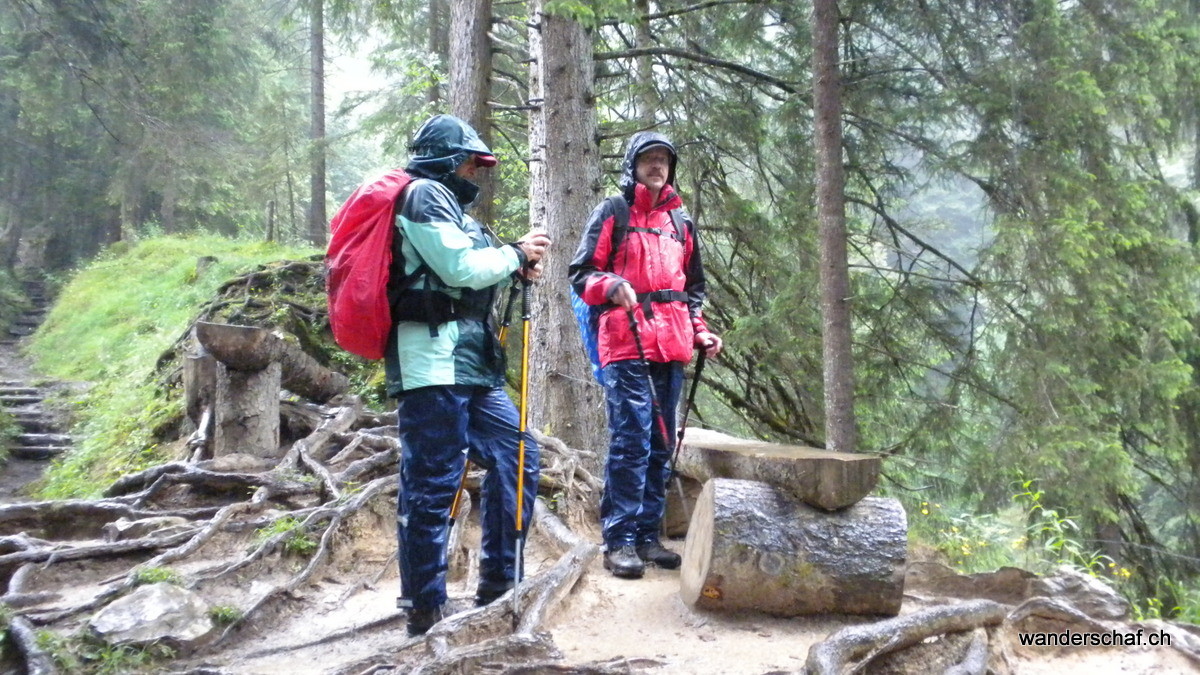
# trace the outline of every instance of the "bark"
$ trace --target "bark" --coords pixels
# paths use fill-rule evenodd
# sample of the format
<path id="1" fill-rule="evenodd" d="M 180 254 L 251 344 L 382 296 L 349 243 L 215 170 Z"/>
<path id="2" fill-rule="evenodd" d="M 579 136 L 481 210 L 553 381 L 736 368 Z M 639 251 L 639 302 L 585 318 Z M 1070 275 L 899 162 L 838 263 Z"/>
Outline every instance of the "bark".
<path id="1" fill-rule="evenodd" d="M 831 451 L 853 452 L 858 445 L 854 413 L 854 381 L 849 300 L 851 296 L 848 270 L 844 194 L 844 169 L 842 161 L 841 88 L 838 66 L 838 9 L 836 0 L 814 0 L 813 23 L 814 136 L 817 161 L 817 209 L 820 245 L 820 282 L 823 335 L 825 420 L 826 446 Z"/>
<path id="2" fill-rule="evenodd" d="M 217 361 L 198 344 L 188 347 L 183 359 L 182 374 L 185 403 L 185 413 L 193 423 L 199 425 L 200 418 L 206 408 L 214 402 Z"/>
<path id="3" fill-rule="evenodd" d="M 653 124 L 658 106 L 653 73 L 653 60 L 651 54 L 646 53 L 636 58 L 637 88 L 636 92 L 638 117 L 646 127 Z M 650 31 L 649 8 L 649 0 L 635 0 L 635 12 L 639 18 L 636 22 L 636 49 L 646 50 L 652 48 L 652 39 Z"/>
<path id="4" fill-rule="evenodd" d="M 837 453 L 810 448 L 741 439 L 705 429 L 688 429 L 676 465 L 677 472 L 701 482 L 720 477 L 760 481 L 781 489 L 810 505 L 827 510 L 835 510 L 851 506 L 869 494 L 877 485 L 882 463 L 878 456 L 850 453 Z"/>
<path id="5" fill-rule="evenodd" d="M 902 599 L 907 539 L 906 515 L 895 499 L 869 498 L 835 514 L 812 508 L 763 483 L 730 479 L 714 479 L 707 483 L 697 503 L 685 545 L 680 594 L 685 603 L 704 609 L 727 611 L 752 610 L 781 617 L 830 613 L 892 615 L 899 611 Z"/>
<path id="6" fill-rule="evenodd" d="M 492 0 L 453 0 L 451 6 L 451 25 L 455 28 L 450 32 L 449 69 L 451 108 L 454 114 L 468 122 L 478 133 L 483 142 L 491 148 L 492 138 L 489 102 L 492 60 L 489 32 L 492 16 Z M 493 222 L 493 200 L 495 192 L 494 171 L 479 171 L 475 180 L 480 188 L 480 194 L 472 215 L 479 221 L 489 225 Z"/>
<path id="7" fill-rule="evenodd" d="M 530 73 L 533 103 L 540 103 L 530 115 L 531 171 L 531 224 L 547 231 L 554 243 L 554 252 L 545 259 L 544 281 L 536 284 L 534 293 L 530 407 L 532 427 L 541 428 L 550 423 L 551 433 L 571 447 L 603 455 L 607 444 L 603 393 L 592 377 L 568 296 L 567 267 L 573 250 L 581 238 L 587 214 L 600 199 L 600 161 L 593 84 L 592 42 L 590 33 L 576 21 L 543 13 L 543 2 L 535 2 L 533 11 L 536 28 L 530 31 L 531 54 L 534 60 Z M 588 468 L 597 474 L 598 465 Z"/>
<path id="8" fill-rule="evenodd" d="M 266 368 L 270 362 L 280 362 L 282 385 L 292 392 L 319 402 L 325 402 L 348 389 L 349 383 L 345 376 L 322 366 L 296 345 L 282 339 L 270 330 L 255 327 L 197 322 L 195 326 L 196 336 L 201 345 L 215 358 L 235 370 L 252 371 Z"/>
<path id="9" fill-rule="evenodd" d="M 310 179 L 309 238 L 314 246 L 323 247 L 326 242 L 327 219 L 326 210 L 326 151 L 324 69 L 324 0 L 311 0 L 310 49 L 311 64 L 310 83 L 311 95 L 310 158 Z"/>
<path id="10" fill-rule="evenodd" d="M 811 675 L 831 675 L 858 672 L 865 669 L 874 657 L 914 645 L 930 637 L 952 632 L 972 630 L 979 627 L 996 626 L 1004 620 L 1007 610 L 1006 606 L 987 600 L 976 600 L 957 605 L 945 605 L 870 624 L 843 628 L 809 649 L 805 671 Z"/>
<path id="11" fill-rule="evenodd" d="M 217 364 L 216 400 L 214 410 L 215 425 L 213 451 L 215 458 L 236 453 L 248 454 L 259 457 L 275 457 L 279 450 L 279 387 L 281 366 L 273 361 L 265 368 L 253 371 L 235 370 L 223 363 Z"/>

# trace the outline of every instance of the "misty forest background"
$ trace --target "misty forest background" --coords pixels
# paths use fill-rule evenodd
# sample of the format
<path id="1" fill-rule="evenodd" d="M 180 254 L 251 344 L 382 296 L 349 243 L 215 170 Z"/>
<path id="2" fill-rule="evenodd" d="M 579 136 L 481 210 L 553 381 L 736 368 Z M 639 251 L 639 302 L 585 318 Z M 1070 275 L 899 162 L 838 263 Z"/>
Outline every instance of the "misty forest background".
<path id="1" fill-rule="evenodd" d="M 543 330 L 574 337 L 561 274 L 591 206 L 612 189 L 625 137 L 655 127 L 680 147 L 679 189 L 701 230 L 711 291 L 707 315 L 728 346 L 706 369 L 695 421 L 735 434 L 820 446 L 824 444 L 810 5 L 766 0 L 433 0 L 13 0 L 0 13 L 0 321 L 22 304 L 20 279 L 45 276 L 74 307 L 54 312 L 28 350 L 42 372 L 94 383 L 74 400 L 81 457 L 59 460 L 41 496 L 84 496 L 102 477 L 164 458 L 144 416 L 164 415 L 174 394 L 152 379 L 157 354 L 171 346 L 217 283 L 184 293 L 154 266 L 213 254 L 229 276 L 265 260 L 319 254 L 332 212 L 364 177 L 407 160 L 406 142 L 425 116 L 450 110 L 476 122 L 501 160 L 479 214 L 507 239 L 549 223 L 556 261 L 541 286 Z M 858 450 L 885 455 L 883 491 L 906 503 L 913 540 L 968 572 L 1012 563 L 1037 570 L 1072 564 L 1116 584 L 1136 601 L 1139 614 L 1200 621 L 1200 114 L 1200 0 L 844 0 L 839 4 L 845 177 Z M 604 422 L 594 411 L 555 408 L 562 380 L 586 387 L 586 371 L 555 379 L 555 363 L 581 363 L 576 342 L 546 339 L 534 359 L 535 421 L 581 448 Z M 564 149 L 547 101 L 565 91 L 583 141 Z M 139 369 L 94 342 L 106 334 L 123 347 L 148 338 Z M 371 366 L 332 354 L 366 391 L 373 386 Z M 97 306 L 127 317 L 71 324 Z M 169 304 L 137 295 L 152 289 L 173 299 Z"/>

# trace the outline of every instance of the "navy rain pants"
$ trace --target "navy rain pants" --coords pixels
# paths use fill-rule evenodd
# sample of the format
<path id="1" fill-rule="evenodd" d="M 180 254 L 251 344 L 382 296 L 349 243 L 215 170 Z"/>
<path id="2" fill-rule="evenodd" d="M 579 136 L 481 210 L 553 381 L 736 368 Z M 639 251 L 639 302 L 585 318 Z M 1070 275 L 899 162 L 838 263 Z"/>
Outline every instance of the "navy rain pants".
<path id="1" fill-rule="evenodd" d="M 611 440 L 605 471 L 605 486 L 600 505 L 603 536 L 608 549 L 657 541 L 665 507 L 667 483 L 670 477 L 670 463 L 676 436 L 676 411 L 682 387 L 684 370 L 682 362 L 644 362 L 640 360 L 625 360 L 610 363 L 603 368 L 603 375 Z M 653 379 L 668 437 L 664 445 L 652 408 L 647 368 Z"/>
<path id="2" fill-rule="evenodd" d="M 449 515 L 467 458 L 487 471 L 482 487 L 480 514 L 482 530 L 480 565 L 480 589 L 504 590 L 516 579 L 515 560 L 516 527 L 515 523 L 519 416 L 515 406 L 501 388 L 454 385 L 425 387 L 401 393 L 398 406 L 399 433 L 402 446 L 397 514 L 401 592 L 400 606 L 430 610 L 446 602 L 446 547 Z M 539 447 L 526 433 L 523 534 L 528 532 L 537 489 Z"/>

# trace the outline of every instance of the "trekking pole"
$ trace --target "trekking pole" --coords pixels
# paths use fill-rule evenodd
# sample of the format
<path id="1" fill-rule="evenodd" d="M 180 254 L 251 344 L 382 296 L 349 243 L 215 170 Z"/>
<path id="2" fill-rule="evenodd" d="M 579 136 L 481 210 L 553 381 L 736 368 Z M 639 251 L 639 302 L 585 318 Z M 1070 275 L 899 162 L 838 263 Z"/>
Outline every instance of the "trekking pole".
<path id="1" fill-rule="evenodd" d="M 458 517 L 462 501 L 462 496 L 466 488 L 468 472 L 470 464 L 470 459 L 464 459 L 464 463 L 460 482 L 452 503 L 449 519 L 449 527 L 452 529 Z"/>
<path id="2" fill-rule="evenodd" d="M 678 491 L 682 509 L 685 517 L 687 513 L 687 503 L 682 483 L 676 472 L 677 460 L 683 443 L 685 431 L 697 391 L 701 375 L 706 359 L 706 349 L 702 347 L 699 352 L 691 386 L 685 404 L 682 423 L 677 432 L 677 439 L 670 466 L 669 482 L 673 480 Z"/>
<path id="3" fill-rule="evenodd" d="M 644 350 L 636 317 L 633 309 L 626 310 L 629 319 L 631 330 L 641 363 L 645 368 L 651 399 L 653 413 L 655 417 L 664 449 L 668 447 L 669 438 L 653 379 Z"/>
<path id="4" fill-rule="evenodd" d="M 522 279 L 522 313 L 523 335 L 520 390 L 519 431 L 516 496 L 516 535 L 515 539 L 514 592 L 513 602 L 514 614 L 519 615 L 519 592 L 517 588 L 523 577 L 524 490 L 525 442 L 528 414 L 528 394 L 530 338 L 530 313 L 529 306 L 531 281 Z"/>
<path id="5" fill-rule="evenodd" d="M 503 348 L 506 344 L 507 333 L 511 323 L 513 309 L 515 304 L 516 297 L 520 290 L 515 283 L 509 288 L 509 293 L 502 316 L 502 321 L 498 336 L 499 343 Z"/>

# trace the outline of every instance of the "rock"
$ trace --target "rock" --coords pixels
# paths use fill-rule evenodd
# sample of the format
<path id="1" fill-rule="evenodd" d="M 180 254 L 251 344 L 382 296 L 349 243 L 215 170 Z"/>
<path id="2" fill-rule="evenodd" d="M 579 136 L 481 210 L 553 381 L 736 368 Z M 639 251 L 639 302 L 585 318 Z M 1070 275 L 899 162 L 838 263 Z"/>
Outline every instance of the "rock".
<path id="1" fill-rule="evenodd" d="M 155 536 L 160 537 L 167 537 L 190 528 L 192 524 L 186 518 L 165 516 L 154 517 L 131 521 L 123 517 L 115 521 L 105 524 L 102 529 L 105 540 L 109 542 Z"/>
<path id="2" fill-rule="evenodd" d="M 941 563 L 926 561 L 909 562 L 906 573 L 905 590 L 912 593 L 923 593 L 937 597 L 950 597 L 966 599 L 983 598 L 1010 605 L 1018 605 L 1029 597 L 1029 584 L 1038 576 L 1021 568 L 1003 567 L 994 571 L 964 575 Z"/>
<path id="3" fill-rule="evenodd" d="M 92 630 L 107 643 L 115 645 L 143 645 L 163 640 L 180 647 L 194 646 L 213 632 L 214 625 L 209 615 L 209 605 L 196 594 L 172 584 L 158 583 L 139 588 L 134 593 L 113 602 L 95 615 L 88 624 Z"/>
<path id="4" fill-rule="evenodd" d="M 1059 568 L 1053 576 L 1031 580 L 1029 587 L 1031 596 L 1042 596 L 1065 601 L 1075 608 L 1092 618 L 1104 620 L 1123 620 L 1129 615 L 1130 603 L 1114 589 L 1098 579 L 1069 567 L 1064 566 Z"/>

